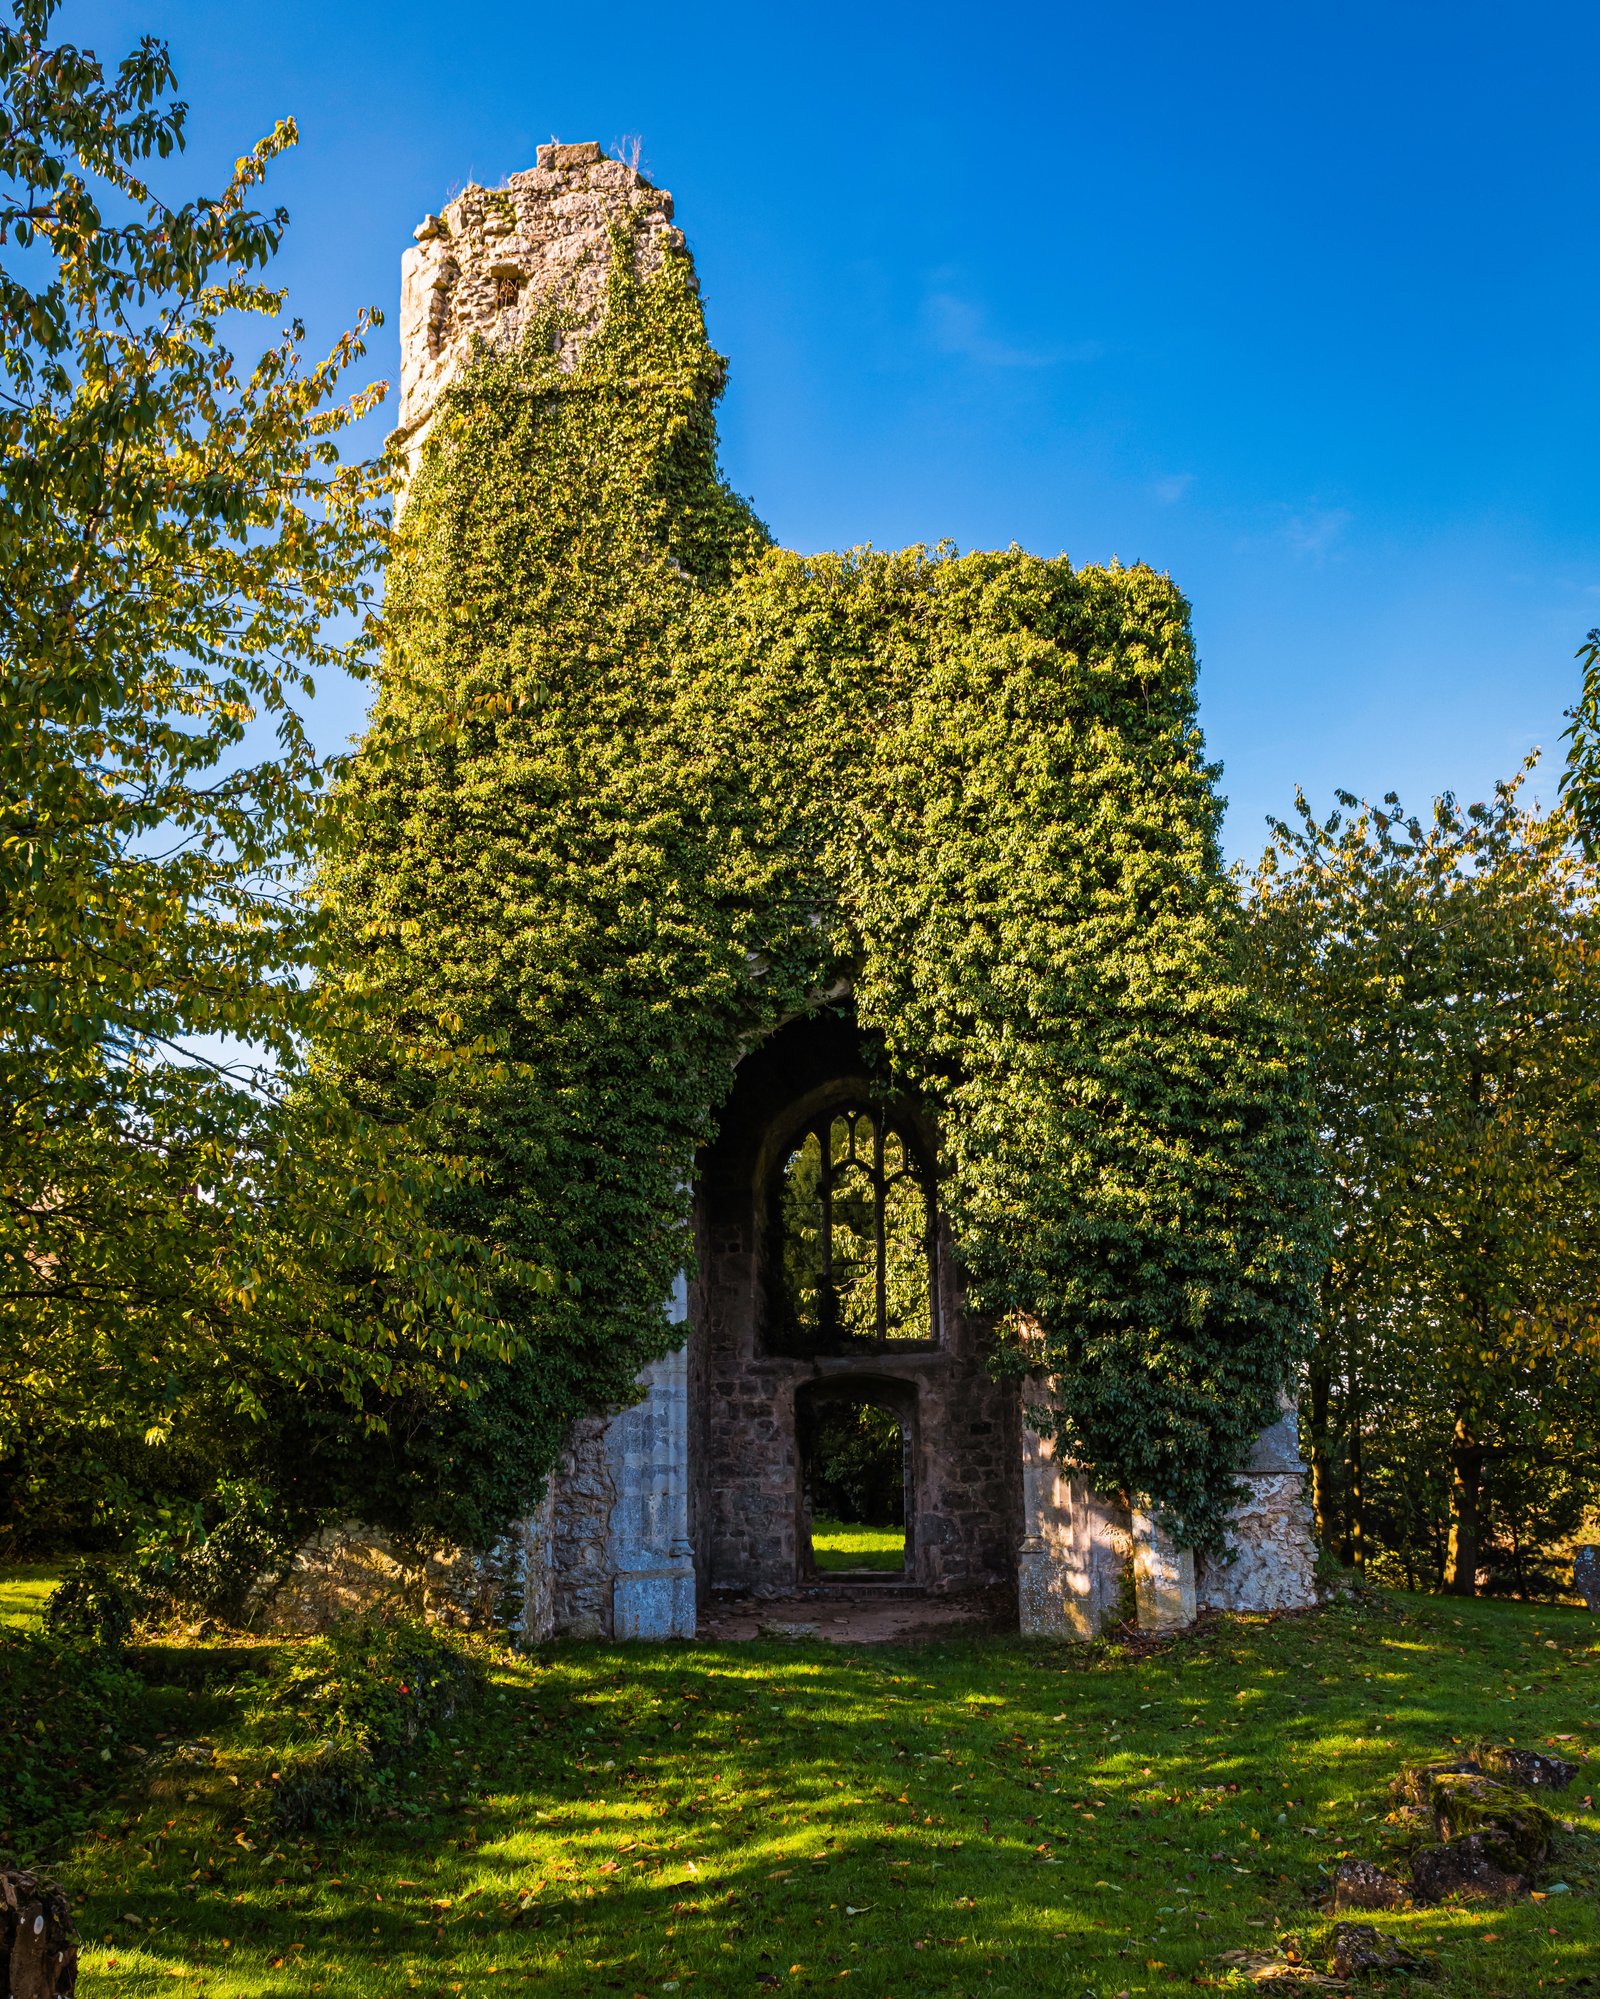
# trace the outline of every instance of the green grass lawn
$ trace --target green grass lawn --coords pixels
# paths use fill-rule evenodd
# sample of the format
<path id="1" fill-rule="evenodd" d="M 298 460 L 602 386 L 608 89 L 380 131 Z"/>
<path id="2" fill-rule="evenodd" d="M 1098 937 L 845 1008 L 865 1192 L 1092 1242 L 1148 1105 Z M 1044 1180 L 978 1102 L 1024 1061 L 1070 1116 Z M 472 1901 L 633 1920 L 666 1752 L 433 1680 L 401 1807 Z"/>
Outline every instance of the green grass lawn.
<path id="1" fill-rule="evenodd" d="M 60 1568 L 29 1565 L 0 1565 L 0 1628 L 25 1628 L 37 1619 L 46 1600 L 61 1579 Z"/>
<path id="2" fill-rule="evenodd" d="M 836 1989 L 848 1999 L 929 1994 L 1115 1999 L 1192 1985 L 1247 1990 L 1221 1953 L 1288 1945 L 1320 1958 L 1331 1924 L 1319 1906 L 1338 1856 L 1393 1848 L 1384 1789 L 1402 1758 L 1434 1755 L 1483 1733 L 1593 1759 L 1557 1807 L 1576 1821 L 1546 1878 L 1569 1891 L 1504 1909 L 1430 1909 L 1372 1919 L 1440 1962 L 1439 1993 L 1514 1998 L 1600 1982 L 1600 1817 L 1591 1806 L 1600 1757 L 1600 1624 L 1579 1611 L 1379 1596 L 1302 1619 L 1218 1624 L 1147 1654 L 985 1639 L 901 1649 L 835 1649 L 819 1644 L 569 1646 L 495 1667 L 491 1697 L 411 1779 L 396 1815 L 349 1833 L 273 1841 L 259 1815 L 273 1760 L 241 1731 L 239 1685 L 259 1655 L 218 1646 L 151 1648 L 151 1756 L 127 1755 L 127 1787 L 61 1869 L 82 1915 L 85 1984 L 97 1994 L 324 1995 L 744 1995 Z"/>
<path id="3" fill-rule="evenodd" d="M 903 1571 L 905 1538 L 903 1528 L 875 1528 L 818 1517 L 812 1524 L 812 1548 L 817 1567 L 822 1570 L 861 1569 L 898 1572 Z"/>

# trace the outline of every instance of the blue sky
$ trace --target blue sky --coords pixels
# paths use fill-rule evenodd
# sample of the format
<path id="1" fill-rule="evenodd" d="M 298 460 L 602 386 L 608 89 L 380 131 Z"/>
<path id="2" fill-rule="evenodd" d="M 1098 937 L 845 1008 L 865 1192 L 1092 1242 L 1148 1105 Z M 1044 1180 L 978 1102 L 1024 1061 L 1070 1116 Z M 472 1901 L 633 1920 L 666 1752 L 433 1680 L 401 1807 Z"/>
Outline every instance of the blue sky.
<path id="1" fill-rule="evenodd" d="M 389 311 L 374 370 L 392 377 L 399 260 L 416 222 L 470 179 L 489 185 L 531 162 L 538 141 L 641 137 L 645 170 L 671 191 L 698 261 L 712 338 L 733 362 L 722 418 L 725 469 L 784 542 L 803 548 L 940 540 L 1149 562 L 1173 575 L 1194 604 L 1204 728 L 1225 769 L 1230 852 L 1250 856 L 1298 782 L 1321 804 L 1336 785 L 1423 802 L 1441 787 L 1476 796 L 1542 743 L 1550 792 L 1582 634 L 1600 619 L 1600 268 L 1591 92 L 1600 56 L 1600 10 L 1591 5 L 1230 4 L 760 7 L 390 0 L 65 0 L 56 29 L 111 56 L 146 30 L 169 39 L 193 113 L 189 178 L 200 188 L 280 114 L 298 118 L 303 142 L 272 183 L 295 219 L 280 274 L 317 337 L 327 341 L 367 302 Z M 360 724 L 361 696 L 336 687 L 319 698 L 316 726 L 331 748 Z"/>

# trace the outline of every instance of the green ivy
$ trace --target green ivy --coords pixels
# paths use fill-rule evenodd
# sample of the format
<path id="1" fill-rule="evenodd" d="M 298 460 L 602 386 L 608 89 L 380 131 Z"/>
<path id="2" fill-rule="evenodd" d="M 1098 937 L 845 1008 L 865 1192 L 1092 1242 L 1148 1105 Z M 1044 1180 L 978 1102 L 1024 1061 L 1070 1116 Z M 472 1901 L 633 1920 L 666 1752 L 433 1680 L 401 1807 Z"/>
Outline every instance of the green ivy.
<path id="1" fill-rule="evenodd" d="M 1076 570 L 1064 558 L 922 549 L 803 557 L 780 549 L 717 474 L 714 406 L 722 383 L 686 258 L 639 278 L 625 235 L 613 254 L 604 322 L 565 371 L 553 309 L 511 353 L 482 352 L 445 398 L 399 525 L 388 595 L 389 655 L 370 729 L 343 793 L 341 844 L 324 871 L 354 981 L 385 1010 L 393 1035 L 350 1087 L 432 1119 L 438 1143 L 482 1169 L 444 1219 L 556 1275 L 552 1291 L 502 1301 L 531 1344 L 506 1389 L 536 1409 L 504 1474 L 506 1512 L 536 1490 L 571 1416 L 628 1400 L 636 1370 L 670 1342 L 662 1301 L 688 1261 L 693 1158 L 712 1134 L 741 1052 L 848 981 L 855 1013 L 942 1131 L 940 1196 L 963 1261 L 969 1308 L 997 1325 L 997 1365 L 1057 1375 L 1061 1433 L 1090 1477 L 1153 1501 L 1188 1540 L 1214 1546 L 1245 1454 L 1300 1349 L 1320 1250 L 1305 1100 L 1295 1047 L 1240 971 L 1234 898 L 1217 854 L 1218 800 L 1198 729 L 1187 605 L 1169 581 L 1144 567 Z"/>

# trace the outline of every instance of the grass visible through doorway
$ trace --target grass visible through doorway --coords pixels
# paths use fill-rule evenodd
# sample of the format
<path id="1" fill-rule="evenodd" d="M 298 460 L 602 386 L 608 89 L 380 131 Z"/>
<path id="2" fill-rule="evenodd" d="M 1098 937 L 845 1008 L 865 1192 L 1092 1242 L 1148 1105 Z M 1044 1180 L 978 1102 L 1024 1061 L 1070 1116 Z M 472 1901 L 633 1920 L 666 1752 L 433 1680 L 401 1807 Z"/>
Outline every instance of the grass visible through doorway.
<path id="1" fill-rule="evenodd" d="M 905 1537 L 902 1527 L 876 1528 L 819 1517 L 813 1520 L 812 1546 L 818 1570 L 872 1570 L 898 1573 L 903 1570 Z"/>

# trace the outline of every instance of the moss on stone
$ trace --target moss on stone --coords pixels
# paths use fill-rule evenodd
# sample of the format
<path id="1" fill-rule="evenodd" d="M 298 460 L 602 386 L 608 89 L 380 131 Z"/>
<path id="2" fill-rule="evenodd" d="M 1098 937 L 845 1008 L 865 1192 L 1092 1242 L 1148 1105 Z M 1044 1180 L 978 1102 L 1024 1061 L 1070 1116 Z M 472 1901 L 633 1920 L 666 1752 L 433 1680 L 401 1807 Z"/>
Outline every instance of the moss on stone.
<path id="1" fill-rule="evenodd" d="M 1531 1872 L 1547 1858 L 1555 1827 L 1550 1813 L 1521 1794 L 1491 1778 L 1469 1772 L 1438 1772 L 1432 1778 L 1430 1803 L 1441 1839 L 1451 1841 L 1478 1833 L 1485 1856 L 1508 1871 Z"/>

